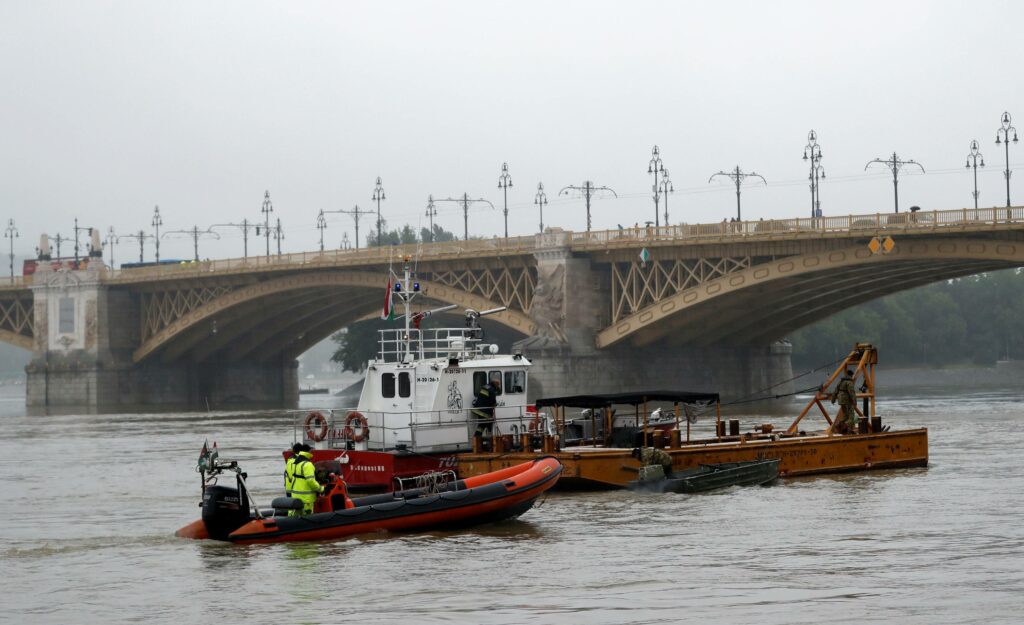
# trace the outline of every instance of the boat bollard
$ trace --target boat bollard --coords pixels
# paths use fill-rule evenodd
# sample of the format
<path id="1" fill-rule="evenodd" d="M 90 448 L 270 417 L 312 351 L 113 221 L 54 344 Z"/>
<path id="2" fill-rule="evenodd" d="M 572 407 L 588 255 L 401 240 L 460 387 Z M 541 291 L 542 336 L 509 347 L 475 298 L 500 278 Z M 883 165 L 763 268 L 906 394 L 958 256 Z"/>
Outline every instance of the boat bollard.
<path id="1" fill-rule="evenodd" d="M 490 439 L 490 449 L 492 453 L 503 453 L 505 450 L 503 446 L 503 438 L 500 436 L 492 436 Z"/>
<path id="2" fill-rule="evenodd" d="M 858 418 L 858 434 L 867 434 L 869 430 L 869 422 L 868 417 L 862 417 L 864 416 Z"/>
<path id="3" fill-rule="evenodd" d="M 671 431 L 670 436 L 670 448 L 677 449 L 681 447 L 681 432 L 677 429 Z"/>
<path id="4" fill-rule="evenodd" d="M 482 436 L 478 433 L 473 436 L 472 443 L 472 452 L 478 454 L 482 452 Z"/>
<path id="5" fill-rule="evenodd" d="M 726 430 L 726 423 L 721 421 L 716 422 L 716 436 L 720 437 L 724 437 Z"/>
<path id="6" fill-rule="evenodd" d="M 730 419 L 728 423 L 729 425 L 729 436 L 739 436 L 740 432 L 740 423 L 739 419 Z"/>
<path id="7" fill-rule="evenodd" d="M 871 428 L 871 432 L 876 433 L 882 432 L 882 418 L 879 416 L 872 416 L 870 422 Z"/>
<path id="8" fill-rule="evenodd" d="M 528 452 L 533 450 L 532 446 L 531 435 L 527 432 L 523 432 L 525 433 L 520 434 L 520 445 L 523 451 Z"/>
<path id="9" fill-rule="evenodd" d="M 665 440 L 664 433 L 660 431 L 654 431 L 651 436 L 651 446 L 654 448 L 665 448 Z"/>

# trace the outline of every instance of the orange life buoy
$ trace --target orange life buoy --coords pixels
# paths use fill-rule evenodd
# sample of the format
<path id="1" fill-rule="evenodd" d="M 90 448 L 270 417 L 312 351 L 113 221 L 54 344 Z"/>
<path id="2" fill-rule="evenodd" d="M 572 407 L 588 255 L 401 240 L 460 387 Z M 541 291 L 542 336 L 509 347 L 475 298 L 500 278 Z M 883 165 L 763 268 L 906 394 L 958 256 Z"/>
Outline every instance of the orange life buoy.
<path id="1" fill-rule="evenodd" d="M 369 437 L 369 428 L 368 421 L 362 413 L 354 411 L 346 415 L 344 433 L 345 437 L 355 442 L 360 442 Z M 354 429 L 353 424 L 360 428 L 358 434 Z"/>
<path id="2" fill-rule="evenodd" d="M 309 413 L 305 421 L 305 429 L 307 437 L 311 440 L 317 442 L 323 441 L 327 434 L 328 430 L 328 422 L 325 416 L 320 411 L 314 411 Z"/>

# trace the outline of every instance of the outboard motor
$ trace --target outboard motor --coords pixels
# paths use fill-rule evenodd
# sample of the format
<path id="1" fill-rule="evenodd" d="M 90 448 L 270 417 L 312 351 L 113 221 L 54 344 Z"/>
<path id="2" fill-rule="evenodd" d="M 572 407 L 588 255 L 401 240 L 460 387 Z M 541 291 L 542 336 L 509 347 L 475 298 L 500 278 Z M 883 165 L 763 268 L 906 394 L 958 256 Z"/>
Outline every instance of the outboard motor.
<path id="1" fill-rule="evenodd" d="M 203 493 L 202 510 L 202 519 L 211 538 L 219 540 L 227 540 L 228 535 L 249 521 L 250 515 L 248 503 L 243 499 L 244 495 L 239 489 L 225 486 L 213 485 L 207 487 Z"/>

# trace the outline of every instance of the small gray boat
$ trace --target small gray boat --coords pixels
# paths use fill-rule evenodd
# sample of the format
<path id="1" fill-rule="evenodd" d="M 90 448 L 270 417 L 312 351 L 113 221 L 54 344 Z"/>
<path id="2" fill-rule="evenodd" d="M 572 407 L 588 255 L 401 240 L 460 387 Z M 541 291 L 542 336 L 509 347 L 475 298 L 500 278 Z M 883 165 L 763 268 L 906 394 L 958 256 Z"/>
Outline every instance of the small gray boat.
<path id="1" fill-rule="evenodd" d="M 758 461 L 712 464 L 704 464 L 695 469 L 675 472 L 665 476 L 661 467 L 644 467 L 639 480 L 630 484 L 629 489 L 656 492 L 697 493 L 732 486 L 744 486 L 765 485 L 774 481 L 779 475 L 779 459 L 767 459 Z"/>

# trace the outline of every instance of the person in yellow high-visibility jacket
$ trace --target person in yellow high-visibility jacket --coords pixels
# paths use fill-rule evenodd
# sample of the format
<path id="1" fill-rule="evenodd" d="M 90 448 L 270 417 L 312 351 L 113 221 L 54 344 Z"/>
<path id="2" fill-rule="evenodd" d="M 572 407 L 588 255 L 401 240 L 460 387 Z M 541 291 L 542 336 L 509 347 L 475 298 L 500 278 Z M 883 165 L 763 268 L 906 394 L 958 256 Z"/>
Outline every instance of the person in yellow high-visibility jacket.
<path id="1" fill-rule="evenodd" d="M 302 451 L 305 445 L 297 442 L 292 445 L 292 453 L 286 460 L 284 475 L 284 484 L 286 497 L 292 497 L 293 476 L 291 472 L 292 467 L 298 457 L 299 452 Z"/>
<path id="2" fill-rule="evenodd" d="M 292 516 L 312 514 L 317 496 L 323 492 L 323 488 L 316 479 L 314 466 L 312 460 L 311 448 L 307 445 L 302 445 L 303 449 L 298 453 L 295 462 L 288 469 L 288 475 L 291 479 L 291 496 L 304 502 L 302 511 L 295 510 L 288 513 Z"/>

